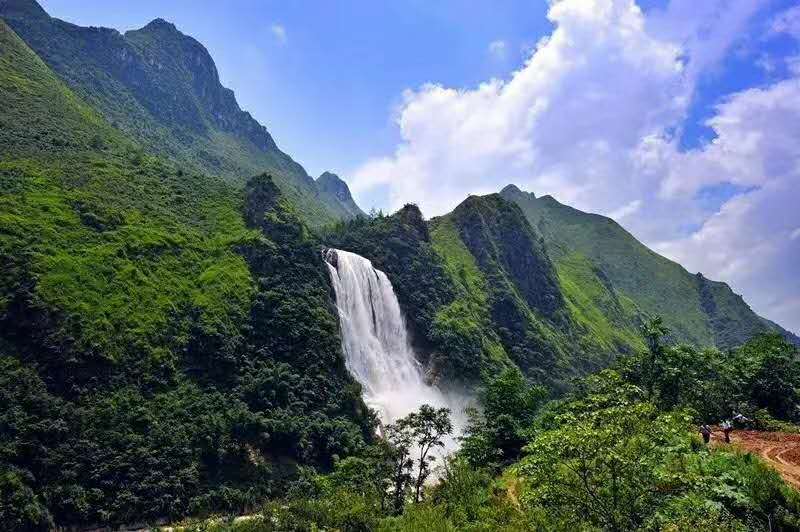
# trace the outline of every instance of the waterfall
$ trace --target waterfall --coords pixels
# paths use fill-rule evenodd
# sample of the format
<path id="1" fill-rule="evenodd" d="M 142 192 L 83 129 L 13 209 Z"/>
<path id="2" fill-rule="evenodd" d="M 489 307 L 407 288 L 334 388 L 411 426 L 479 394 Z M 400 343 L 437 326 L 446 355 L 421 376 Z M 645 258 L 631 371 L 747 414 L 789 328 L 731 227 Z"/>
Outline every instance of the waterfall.
<path id="1" fill-rule="evenodd" d="M 383 423 L 390 423 L 416 410 L 423 404 L 450 408 L 455 436 L 460 435 L 465 423 L 463 410 L 466 403 L 464 399 L 445 392 L 425 381 L 423 369 L 416 356 L 410 342 L 402 313 L 392 285 L 385 273 L 373 267 L 370 261 L 356 254 L 336 249 L 325 250 L 325 256 L 336 297 L 342 336 L 342 345 L 347 368 L 363 387 L 365 403 L 377 411 Z M 447 447 L 453 448 L 455 439 L 450 438 Z"/>

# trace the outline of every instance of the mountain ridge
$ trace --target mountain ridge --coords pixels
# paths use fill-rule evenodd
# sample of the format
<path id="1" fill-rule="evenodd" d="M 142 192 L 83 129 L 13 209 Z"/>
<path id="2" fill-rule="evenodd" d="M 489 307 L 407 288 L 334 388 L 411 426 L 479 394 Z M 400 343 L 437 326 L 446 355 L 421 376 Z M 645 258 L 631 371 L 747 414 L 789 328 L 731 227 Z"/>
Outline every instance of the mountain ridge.
<path id="1" fill-rule="evenodd" d="M 191 149 L 199 139 L 230 139 L 244 116 L 231 92 L 219 85 L 213 61 L 201 45 L 161 18 L 123 36 L 114 30 L 53 23 L 34 0 L 0 0 L 0 12 L 9 13 L 57 61 L 67 54 L 128 54 L 134 73 L 116 73 L 149 85 L 142 95 L 93 62 L 66 57 L 80 69 L 58 73 L 0 18 L 0 437 L 0 529 L 100 528 L 209 515 L 250 513 L 270 500 L 292 514 L 285 498 L 295 492 L 306 498 L 339 476 L 361 491 L 376 456 L 376 415 L 364 404 L 362 385 L 350 374 L 343 350 L 339 310 L 322 251 L 327 245 L 361 254 L 389 277 L 429 382 L 471 397 L 500 389 L 493 402 L 517 410 L 585 387 L 573 379 L 610 366 L 617 357 L 661 363 L 681 352 L 677 367 L 662 372 L 672 388 L 675 374 L 710 360 L 732 360 L 734 353 L 668 347 L 661 357 L 650 356 L 639 329 L 659 301 L 677 340 L 724 346 L 768 327 L 727 286 L 669 265 L 612 221 L 509 186 L 495 194 L 468 197 L 448 215 L 428 220 L 410 203 L 392 215 L 361 216 L 344 181 L 327 171 L 310 185 L 308 174 L 273 176 L 264 170 L 242 182 L 222 179 L 203 164 L 152 148 L 159 135 L 111 120 L 91 102 L 139 105 L 134 112 L 163 113 L 172 133 L 200 135 L 176 140 L 170 148 Z M 798 358 L 768 338 L 756 339 L 768 357 L 751 368 L 761 403 L 797 413 Z M 532 422 L 489 411 L 490 442 L 501 441 L 519 457 Z M 717 412 L 745 395 L 721 379 L 719 393 L 687 379 L 689 395 Z M 634 406 L 620 390 L 642 394 L 650 382 L 632 387 L 612 377 L 602 404 L 615 397 L 614 419 Z M 609 435 L 606 419 L 571 440 L 553 439 L 556 450 L 568 441 L 594 446 Z M 635 436 L 637 442 L 653 443 L 650 404 Z M 352 501 L 364 511 L 362 496 L 336 490 L 335 512 Z M 255 127 L 251 148 L 271 147 L 269 133 Z M 38 29 L 65 38 L 65 49 L 55 47 Z M 324 205 L 336 205 L 350 214 L 338 217 Z M 496 499 L 497 489 L 487 485 L 485 500 Z M 506 453 L 482 454 L 481 465 Z M 630 463 L 642 463 L 635 445 Z M 161 97 L 176 93 L 173 104 Z"/>
<path id="2" fill-rule="evenodd" d="M 250 177 L 266 171 L 273 175 L 281 191 L 291 199 L 307 222 L 313 226 L 320 226 L 353 216 L 352 201 L 344 205 L 319 188 L 301 165 L 279 149 L 267 129 L 239 107 L 233 91 L 221 85 L 215 64 L 206 48 L 195 39 L 180 32 L 175 25 L 162 19 L 155 19 L 142 28 L 121 33 L 114 29 L 78 26 L 49 16 L 35 0 L 3 0 L 0 4 L 0 17 L 79 95 L 102 114 L 110 123 L 141 143 L 147 150 L 172 160 L 189 170 L 218 176 L 240 186 Z"/>
<path id="3" fill-rule="evenodd" d="M 707 279 L 701 274 L 692 274 L 679 264 L 664 257 L 649 249 L 615 221 L 602 215 L 584 212 L 559 202 L 551 196 L 537 197 L 510 184 L 502 189 L 501 194 L 504 198 L 520 206 L 531 224 L 542 233 L 555 263 L 565 262 L 570 253 L 578 252 L 584 255 L 609 281 L 615 288 L 629 297 L 648 315 L 661 314 L 672 329 L 675 340 L 728 349 L 740 345 L 758 332 L 777 331 L 799 346 L 800 338 L 776 324 L 757 315 L 739 295 L 734 293 L 726 283 Z M 676 306 L 664 305 L 674 301 Z"/>

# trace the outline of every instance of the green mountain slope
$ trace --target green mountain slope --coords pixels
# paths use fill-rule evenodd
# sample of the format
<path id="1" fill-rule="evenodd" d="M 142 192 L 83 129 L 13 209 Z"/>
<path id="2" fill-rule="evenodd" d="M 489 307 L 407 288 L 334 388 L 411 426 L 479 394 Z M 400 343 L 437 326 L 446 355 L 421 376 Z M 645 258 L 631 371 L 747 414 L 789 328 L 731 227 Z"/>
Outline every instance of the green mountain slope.
<path id="1" fill-rule="evenodd" d="M 565 327 L 564 303 L 552 265 L 543 248 L 519 210 L 496 195 L 481 197 L 469 197 L 444 219 L 435 220 L 432 225 L 434 247 L 445 262 L 453 261 L 440 241 L 448 229 L 455 232 L 458 239 L 472 258 L 476 267 L 471 273 L 479 278 L 483 289 L 484 314 L 488 316 L 491 329 L 495 332 L 509 358 L 529 376 L 544 382 L 553 377 L 562 376 L 569 371 L 571 364 L 562 348 L 566 343 L 562 333 Z M 444 319 L 443 314 L 438 314 L 439 321 Z"/>
<path id="2" fill-rule="evenodd" d="M 585 301 L 586 291 L 575 289 L 571 279 L 565 277 L 550 258 L 546 244 L 538 233 L 528 222 L 520 209 L 497 194 L 480 197 L 470 197 L 449 214 L 431 221 L 432 242 L 439 256 L 443 259 L 457 284 L 462 286 L 460 300 L 489 317 L 492 329 L 496 332 L 511 360 L 530 376 L 541 375 L 537 380 L 559 379 L 605 365 L 616 354 L 642 349 L 638 334 L 618 327 L 628 316 L 627 304 L 604 284 L 596 281 L 593 271 L 584 271 L 579 263 L 573 264 L 575 276 L 582 278 L 587 289 L 601 302 L 603 306 L 589 308 Z"/>
<path id="3" fill-rule="evenodd" d="M 233 92 L 221 85 L 215 64 L 205 48 L 197 41 L 179 32 L 173 25 L 158 18 L 143 28 L 121 34 L 115 30 L 104 28 L 84 28 L 51 17 L 33 0 L 1 0 L 0 15 L 29 46 L 82 98 L 97 110 L 112 124 L 137 141 L 149 152 L 175 161 L 187 170 L 220 176 L 232 183 L 242 185 L 247 178 L 265 171 L 272 174 L 282 192 L 292 200 L 306 220 L 313 225 L 321 225 L 361 213 L 351 200 L 343 202 L 319 187 L 301 166 L 280 150 L 266 129 L 238 106 Z"/>
<path id="4" fill-rule="evenodd" d="M 327 244 L 365 255 L 390 276 L 417 343 L 433 375 L 445 382 L 479 380 L 509 366 L 518 366 L 529 379 L 558 389 L 573 376 L 607 366 L 619 354 L 645 351 L 640 328 L 647 316 L 662 315 L 673 332 L 672 340 L 722 348 L 739 346 L 758 333 L 779 330 L 777 326 L 757 316 L 727 285 L 687 273 L 682 267 L 650 251 L 611 220 L 563 206 L 551 198 L 538 199 L 509 186 L 500 194 L 470 197 L 448 214 L 425 223 L 417 207 L 407 206 L 396 214 L 343 224 L 325 238 Z"/>
<path id="5" fill-rule="evenodd" d="M 335 456 L 351 454 L 372 437 L 373 429 L 358 386 L 345 369 L 329 280 L 315 239 L 268 176 L 250 179 L 245 191 L 149 155 L 80 99 L 0 19 L 0 405 L 0 530 L 19 530 L 141 522 L 207 511 L 240 510 L 284 489 L 300 463 L 329 469 Z"/>
<path id="6" fill-rule="evenodd" d="M 574 285 L 576 294 L 583 291 L 587 306 L 603 307 L 602 300 L 587 294 L 584 280 L 575 269 L 594 272 L 593 284 L 599 281 L 605 284 L 625 303 L 632 318 L 640 311 L 648 315 L 662 315 L 672 331 L 675 340 L 705 346 L 729 348 L 741 345 L 759 332 L 778 331 L 794 341 L 798 339 L 778 326 L 756 315 L 739 295 L 734 294 L 726 284 L 705 279 L 702 275 L 692 275 L 680 265 L 661 256 L 647 248 L 611 219 L 598 215 L 585 213 L 560 203 L 549 196 L 538 198 L 510 184 L 500 192 L 503 197 L 519 205 L 529 221 L 543 235 L 551 256 L 564 283 Z M 637 324 L 635 319 L 627 323 L 627 328 L 633 330 Z"/>
<path id="7" fill-rule="evenodd" d="M 518 206 L 496 195 L 470 197 L 449 214 L 426 223 L 415 206 L 410 205 L 391 216 L 379 216 L 371 220 L 361 219 L 339 226 L 324 238 L 329 245 L 355 252 L 368 258 L 390 277 L 409 322 L 416 343 L 434 377 L 444 382 L 462 382 L 469 386 L 508 367 L 519 367 L 530 380 L 561 390 L 572 376 L 606 366 L 617 354 L 644 349 L 638 333 L 619 326 L 630 318 L 628 304 L 601 281 L 589 286 L 602 305 L 587 304 L 585 292 L 566 285 L 549 256 L 545 245 Z"/>

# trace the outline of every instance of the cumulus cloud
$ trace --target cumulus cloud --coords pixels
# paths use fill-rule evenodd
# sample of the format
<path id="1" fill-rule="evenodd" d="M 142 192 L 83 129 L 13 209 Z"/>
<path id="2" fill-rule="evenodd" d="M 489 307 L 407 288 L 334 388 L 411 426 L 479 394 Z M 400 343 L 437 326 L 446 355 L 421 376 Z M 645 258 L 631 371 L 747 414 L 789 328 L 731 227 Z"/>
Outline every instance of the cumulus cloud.
<path id="1" fill-rule="evenodd" d="M 631 172 L 632 154 L 641 139 L 659 132 L 663 123 L 675 121 L 684 111 L 688 95 L 682 82 L 684 66 L 679 46 L 646 33 L 643 12 L 631 1 L 587 2 L 566 0 L 552 4 L 548 16 L 557 27 L 548 38 L 541 41 L 526 63 L 507 80 L 492 79 L 469 91 L 430 84 L 405 92 L 397 123 L 403 140 L 393 155 L 368 161 L 355 173 L 353 185 L 356 191 L 382 184 L 389 185 L 393 208 L 407 201 L 417 201 L 428 215 L 445 213 L 464 198 L 465 193 L 489 192 L 508 181 L 536 190 L 557 192 L 562 199 L 586 207 L 599 200 L 595 208 L 608 212 L 639 198 L 635 190 L 623 195 L 605 184 Z"/>
<path id="2" fill-rule="evenodd" d="M 662 194 L 669 196 L 682 193 L 691 193 L 706 185 L 722 182 L 746 186 L 759 186 L 773 180 L 791 180 L 797 178 L 800 159 L 797 141 L 800 136 L 800 77 L 776 83 L 767 89 L 750 89 L 733 95 L 717 107 L 717 114 L 705 123 L 716 132 L 716 138 L 701 149 L 690 151 L 673 158 L 661 188 Z"/>
<path id="3" fill-rule="evenodd" d="M 507 46 L 505 41 L 501 40 L 495 40 L 489 43 L 488 50 L 491 55 L 499 59 L 505 58 Z"/>
<path id="4" fill-rule="evenodd" d="M 547 15 L 555 29 L 535 46 L 523 66 L 506 79 L 492 79 L 472 88 L 450 88 L 433 82 L 405 92 L 395 119 L 402 139 L 392 154 L 368 160 L 355 171 L 352 186 L 356 195 L 375 189 L 387 192 L 391 209 L 410 201 L 418 203 L 428 217 L 448 212 L 469 194 L 491 193 L 511 182 L 539 194 L 552 194 L 560 200 L 587 211 L 609 213 L 645 242 L 707 276 L 729 281 L 760 311 L 800 331 L 800 286 L 787 275 L 797 263 L 797 239 L 790 238 L 800 221 L 790 205 L 791 185 L 798 185 L 796 139 L 800 138 L 797 80 L 787 80 L 768 87 L 732 95 L 720 103 L 707 125 L 717 134 L 711 142 L 687 153 L 677 143 L 699 81 L 714 71 L 736 43 L 763 2 L 759 0 L 671 0 L 665 8 L 644 13 L 633 0 L 553 0 Z M 714 210 L 696 200 L 697 193 L 722 183 L 747 191 Z M 791 10 L 775 19 L 772 29 L 791 33 L 796 17 Z"/>
<path id="5" fill-rule="evenodd" d="M 279 24 L 274 24 L 270 26 L 270 30 L 277 43 L 281 46 L 285 46 L 288 42 L 287 33 L 285 27 Z"/>

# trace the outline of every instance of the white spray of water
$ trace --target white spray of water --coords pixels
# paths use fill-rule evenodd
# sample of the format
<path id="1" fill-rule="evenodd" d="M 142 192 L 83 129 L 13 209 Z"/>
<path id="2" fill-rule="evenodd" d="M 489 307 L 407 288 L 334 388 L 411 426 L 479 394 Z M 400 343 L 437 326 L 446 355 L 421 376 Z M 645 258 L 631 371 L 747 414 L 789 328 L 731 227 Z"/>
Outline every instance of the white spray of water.
<path id="1" fill-rule="evenodd" d="M 363 388 L 365 402 L 377 411 L 384 424 L 391 423 L 426 404 L 439 408 L 446 407 L 450 409 L 455 434 L 445 442 L 448 450 L 455 449 L 455 438 L 461 434 L 465 425 L 464 409 L 467 403 L 465 399 L 454 394 L 446 393 L 425 381 L 423 369 L 412 348 L 399 304 L 391 283 L 384 272 L 376 269 L 369 260 L 356 254 L 340 250 L 328 249 L 325 255 L 337 301 L 346 366 Z"/>

